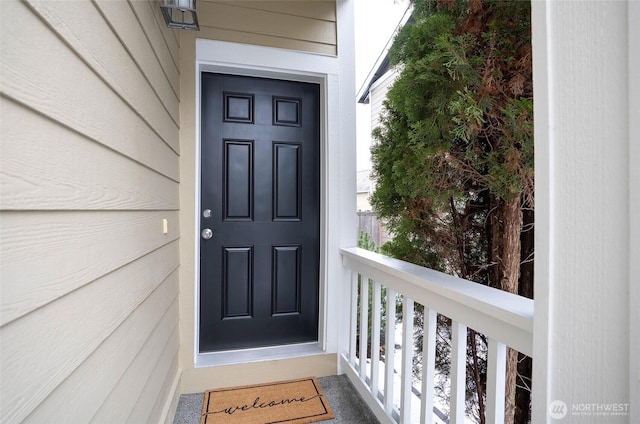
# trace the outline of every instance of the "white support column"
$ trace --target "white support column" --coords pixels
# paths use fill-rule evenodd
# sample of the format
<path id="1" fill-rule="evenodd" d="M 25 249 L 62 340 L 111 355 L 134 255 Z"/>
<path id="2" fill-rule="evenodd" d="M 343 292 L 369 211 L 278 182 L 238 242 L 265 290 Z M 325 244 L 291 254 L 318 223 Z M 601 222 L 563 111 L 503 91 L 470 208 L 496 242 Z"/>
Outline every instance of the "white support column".
<path id="1" fill-rule="evenodd" d="M 640 2 L 631 0 L 628 4 L 628 23 L 629 81 L 629 155 L 629 163 L 633 165 L 629 168 L 630 206 L 629 215 L 630 219 L 629 266 L 629 294 L 630 350 L 629 397 L 631 401 L 629 422 L 640 423 L 640 359 L 640 306 L 640 261 L 636 260 L 640 257 L 640 221 L 636 218 L 640 216 L 640 189 L 637 185 L 640 181 L 640 142 L 640 99 L 640 37 Z"/>
<path id="2" fill-rule="evenodd" d="M 451 368 L 450 372 L 451 378 L 450 422 L 453 424 L 460 424 L 464 423 L 465 415 L 466 362 L 466 351 L 467 327 L 464 325 L 452 320 L 451 360 Z"/>
<path id="3" fill-rule="evenodd" d="M 390 417 L 393 410 L 394 373 L 395 341 L 395 302 L 396 292 L 387 288 L 386 311 L 385 344 L 385 371 L 384 394 L 384 406 L 387 413 Z"/>
<path id="4" fill-rule="evenodd" d="M 436 311 L 425 307 L 424 312 L 423 335 L 422 381 L 421 412 L 421 423 L 428 424 L 432 424 L 433 420 L 433 409 L 434 387 L 435 371 L 436 331 L 437 315 Z"/>
<path id="5" fill-rule="evenodd" d="M 638 287 L 638 275 L 630 275 L 635 258 L 629 256 L 630 247 L 639 240 L 633 238 L 631 221 L 638 218 L 630 216 L 632 192 L 637 193 L 639 183 L 629 180 L 637 163 L 630 162 L 631 145 L 638 143 L 629 136 L 639 118 L 629 109 L 633 102 L 630 81 L 638 79 L 638 75 L 630 75 L 630 51 L 638 51 L 639 42 L 629 27 L 629 13 L 638 8 L 636 1 L 533 1 L 532 6 L 536 189 L 535 232 L 536 257 L 534 275 L 535 299 L 532 422 L 541 423 L 551 420 L 549 404 L 565 405 L 569 412 L 573 405 L 624 405 L 639 401 L 630 397 L 629 380 L 631 363 L 630 352 L 630 287 Z M 585 418 L 597 421 L 597 417 Z"/>
<path id="6" fill-rule="evenodd" d="M 504 423 L 505 411 L 505 389 L 506 367 L 506 346 L 490 337 L 488 346 L 487 369 L 486 404 L 486 422 L 500 424 Z"/>
<path id="7" fill-rule="evenodd" d="M 413 332 L 414 304 L 413 300 L 403 296 L 403 306 L 402 361 L 401 384 L 400 424 L 410 424 L 411 420 L 411 400 L 412 388 L 413 366 L 413 351 L 414 345 Z"/>

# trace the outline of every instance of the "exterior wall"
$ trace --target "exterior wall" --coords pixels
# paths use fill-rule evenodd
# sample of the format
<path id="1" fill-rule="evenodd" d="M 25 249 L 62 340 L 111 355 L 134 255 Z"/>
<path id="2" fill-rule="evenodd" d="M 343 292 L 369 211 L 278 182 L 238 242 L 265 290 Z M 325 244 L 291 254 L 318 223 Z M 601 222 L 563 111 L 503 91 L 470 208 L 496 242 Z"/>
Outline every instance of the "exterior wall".
<path id="1" fill-rule="evenodd" d="M 395 81 L 398 75 L 396 71 L 392 69 L 387 72 L 372 85 L 370 92 L 371 118 L 371 126 L 372 130 L 379 126 L 380 122 L 380 116 L 384 111 L 384 107 L 383 103 L 386 99 L 387 93 L 390 87 Z"/>
<path id="2" fill-rule="evenodd" d="M 198 2 L 198 18 L 200 25 L 200 31 L 196 36 L 200 38 L 272 47 L 330 55 L 337 55 L 336 1 L 219 1 L 203 0 Z"/>
<path id="3" fill-rule="evenodd" d="M 180 31 L 180 88 L 182 95 L 180 114 L 180 193 L 181 257 L 180 280 L 181 389 L 183 393 L 202 391 L 211 388 L 278 380 L 309 375 L 329 375 L 337 372 L 338 329 L 342 295 L 340 283 L 345 280 L 338 247 L 356 245 L 355 185 L 355 127 L 353 41 L 352 0 L 335 2 L 198 2 L 198 17 L 201 27 L 200 33 Z M 198 64 L 209 63 L 221 72 L 260 76 L 285 77 L 296 74 L 301 80 L 324 80 L 321 90 L 324 128 L 321 135 L 323 142 L 323 219 L 326 224 L 322 228 L 323 261 L 321 265 L 321 279 L 327 283 L 320 289 L 326 308 L 321 310 L 320 321 L 324 323 L 320 346 L 301 355 L 288 347 L 282 358 L 262 358 L 262 362 L 244 363 L 257 360 L 255 354 L 252 359 L 237 353 L 220 361 L 214 359 L 205 364 L 196 362 L 197 263 L 199 236 L 197 229 L 199 216 L 198 172 L 197 77 L 196 36 L 201 46 L 205 39 L 213 40 L 214 52 L 199 59 Z M 247 21 L 237 24 L 240 31 L 228 31 L 213 27 L 237 20 L 241 17 L 252 17 Z M 332 35 L 328 41 L 319 42 L 318 32 Z M 323 30 L 308 19 L 319 15 Z M 214 16 L 214 10 L 231 14 Z M 330 22 L 333 29 L 327 30 L 325 21 Z M 338 38 L 342 41 L 339 49 L 335 46 Z M 331 149 L 325 144 L 331 139 Z"/>
<path id="4" fill-rule="evenodd" d="M 93 2 L 28 1 L 0 1 L 1 60 L 0 101 L 2 124 L 0 128 L 1 264 L 0 336 L 1 340 L 1 422 L 158 422 L 169 410 L 178 381 L 179 149 L 179 45 L 175 34 L 165 28 L 156 3 L 100 0 Z M 168 234 L 163 234 L 163 219 L 168 219 Z"/>
<path id="5" fill-rule="evenodd" d="M 356 206 L 358 211 L 369 211 L 371 210 L 371 206 L 369 200 L 370 193 L 368 192 L 358 192 L 357 195 Z"/>
<path id="6" fill-rule="evenodd" d="M 358 211 L 371 211 L 371 206 L 369 200 L 371 191 L 371 187 L 372 183 L 370 179 L 371 170 L 369 169 L 357 171 L 357 198 L 356 205 Z"/>
<path id="7" fill-rule="evenodd" d="M 533 423 L 552 422 L 552 413 L 561 413 L 559 400 L 564 403 L 567 416 L 563 422 L 639 422 L 638 332 L 638 250 L 638 140 L 638 57 L 640 46 L 636 28 L 639 16 L 638 2 L 532 2 L 536 162 L 536 234 L 533 405 Z M 625 415 L 605 417 L 597 414 L 573 416 L 572 409 L 594 406 L 628 408 Z"/>

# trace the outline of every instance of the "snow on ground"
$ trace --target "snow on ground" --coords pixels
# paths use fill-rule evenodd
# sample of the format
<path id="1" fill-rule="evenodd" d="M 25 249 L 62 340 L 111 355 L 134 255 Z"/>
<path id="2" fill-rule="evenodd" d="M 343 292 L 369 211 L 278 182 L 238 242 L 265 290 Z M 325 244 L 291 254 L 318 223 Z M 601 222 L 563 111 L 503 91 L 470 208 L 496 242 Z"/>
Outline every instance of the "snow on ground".
<path id="1" fill-rule="evenodd" d="M 396 346 L 394 358 L 394 389 L 393 398 L 396 409 L 398 410 L 401 396 L 400 390 L 401 386 L 401 378 L 399 372 L 402 368 L 402 323 L 397 321 L 395 332 L 395 344 Z M 420 416 L 421 402 L 420 395 L 422 384 L 420 380 L 414 379 L 411 400 L 411 423 L 420 423 Z M 438 410 L 448 418 L 449 405 L 437 396 L 434 396 L 433 403 Z M 384 386 L 385 364 L 382 360 L 378 362 L 379 389 L 380 393 L 384 392 Z M 448 424 L 448 422 L 440 418 L 437 413 L 433 413 L 433 424 Z M 371 382 L 371 359 L 367 358 L 367 369 L 366 374 Z M 436 379 L 443 380 L 447 380 L 445 376 L 436 372 Z M 470 420 L 469 417 L 465 417 L 465 424 L 474 424 L 474 421 Z M 448 380 L 445 386 L 447 391 L 449 389 Z"/>

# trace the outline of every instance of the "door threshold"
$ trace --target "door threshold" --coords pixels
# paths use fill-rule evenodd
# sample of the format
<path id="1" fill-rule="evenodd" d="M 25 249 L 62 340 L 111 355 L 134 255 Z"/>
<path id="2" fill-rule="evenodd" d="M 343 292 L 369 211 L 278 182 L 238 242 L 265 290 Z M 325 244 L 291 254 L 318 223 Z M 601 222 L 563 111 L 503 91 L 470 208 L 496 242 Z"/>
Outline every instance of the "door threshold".
<path id="1" fill-rule="evenodd" d="M 249 363 L 303 357 L 323 354 L 325 353 L 320 347 L 318 342 L 303 343 L 258 348 L 201 353 L 196 356 L 195 368 Z"/>

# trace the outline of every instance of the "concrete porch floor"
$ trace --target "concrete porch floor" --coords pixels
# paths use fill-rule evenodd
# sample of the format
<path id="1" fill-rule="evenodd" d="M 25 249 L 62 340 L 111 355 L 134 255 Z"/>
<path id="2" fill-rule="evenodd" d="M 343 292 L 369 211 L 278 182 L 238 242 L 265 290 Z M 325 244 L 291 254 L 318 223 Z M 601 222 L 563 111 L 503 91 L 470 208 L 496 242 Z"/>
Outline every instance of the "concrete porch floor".
<path id="1" fill-rule="evenodd" d="M 335 415 L 335 419 L 326 421 L 322 421 L 318 423 L 344 424 L 375 424 L 379 422 L 361 398 L 353 386 L 345 375 L 343 375 L 317 378 L 329 402 L 331 408 Z M 174 424 L 198 424 L 200 420 L 203 400 L 203 393 L 195 393 L 181 395 L 174 420 Z"/>

